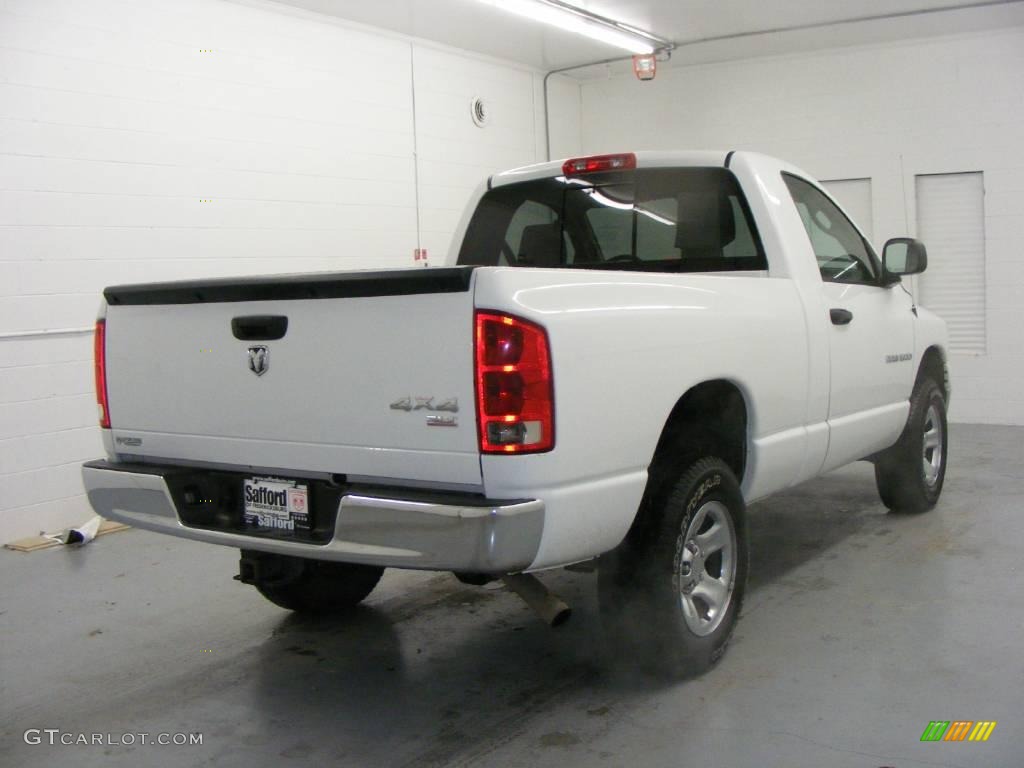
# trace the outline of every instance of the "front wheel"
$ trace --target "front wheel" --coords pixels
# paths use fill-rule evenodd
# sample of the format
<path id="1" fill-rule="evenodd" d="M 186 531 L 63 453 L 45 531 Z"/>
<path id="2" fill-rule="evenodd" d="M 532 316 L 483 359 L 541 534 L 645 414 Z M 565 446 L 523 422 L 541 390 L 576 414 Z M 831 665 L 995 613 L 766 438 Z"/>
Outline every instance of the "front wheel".
<path id="1" fill-rule="evenodd" d="M 660 497 L 646 501 L 637 527 L 618 549 L 602 558 L 599 576 L 600 610 L 615 648 L 654 671 L 683 676 L 698 675 L 716 663 L 725 651 L 741 607 L 749 568 L 744 504 L 739 485 L 729 467 L 720 459 L 708 457 L 699 460 L 663 483 Z"/>
<path id="2" fill-rule="evenodd" d="M 948 430 L 945 399 L 938 385 L 931 378 L 924 378 L 916 385 L 911 398 L 911 409 L 903 435 L 896 444 L 875 459 L 876 484 L 883 503 L 893 512 L 918 513 L 933 509 L 942 491 L 948 454 Z"/>

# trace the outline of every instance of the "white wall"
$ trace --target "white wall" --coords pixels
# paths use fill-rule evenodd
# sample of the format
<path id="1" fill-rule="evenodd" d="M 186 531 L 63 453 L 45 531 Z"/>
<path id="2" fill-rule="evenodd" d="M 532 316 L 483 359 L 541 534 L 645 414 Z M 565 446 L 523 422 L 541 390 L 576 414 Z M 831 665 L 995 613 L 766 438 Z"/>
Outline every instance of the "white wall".
<path id="1" fill-rule="evenodd" d="M 413 248 L 426 247 L 433 265 L 441 261 L 466 196 L 488 172 L 541 160 L 539 73 L 287 8 L 212 0 L 8 0 L 0 3 L 0 542 L 83 521 L 90 514 L 79 481 L 79 462 L 101 455 L 94 402 L 89 331 L 44 335 L 46 329 L 90 329 L 103 287 L 113 283 L 255 273 L 413 265 Z M 468 107 L 472 96 L 487 98 L 494 119 L 485 130 L 472 126 Z"/>
<path id="2" fill-rule="evenodd" d="M 547 99 L 551 116 L 550 158 L 554 160 L 580 155 L 582 150 L 582 121 L 581 86 L 579 81 L 564 75 L 554 75 L 549 78 Z M 543 99 L 542 89 L 537 99 Z M 541 139 L 543 142 L 543 127 L 541 127 Z M 543 158 L 544 147 L 539 148 Z"/>
<path id="3" fill-rule="evenodd" d="M 823 179 L 871 178 L 875 243 L 916 229 L 915 174 L 984 171 L 988 346 L 984 356 L 955 355 L 950 362 L 953 380 L 952 419 L 968 422 L 1024 424 L 1024 350 L 1019 329 L 1019 313 L 1024 295 L 1024 271 L 1020 267 L 1024 227 L 1024 28 L 1017 27 L 997 32 L 762 59 L 660 70 L 655 81 L 641 84 L 629 75 L 582 86 L 582 142 L 585 153 L 660 148 L 750 149 L 784 157 Z"/>
<path id="4" fill-rule="evenodd" d="M 536 162 L 543 157 L 538 153 L 536 114 L 542 106 L 534 101 L 535 75 L 505 66 L 469 59 L 465 56 L 418 46 L 414 51 L 420 220 L 422 247 L 427 248 L 431 264 L 442 262 L 469 195 L 486 177 L 497 170 Z M 476 127 L 470 116 L 470 103 L 474 97 L 481 97 L 487 106 L 488 121 L 484 128 Z"/>

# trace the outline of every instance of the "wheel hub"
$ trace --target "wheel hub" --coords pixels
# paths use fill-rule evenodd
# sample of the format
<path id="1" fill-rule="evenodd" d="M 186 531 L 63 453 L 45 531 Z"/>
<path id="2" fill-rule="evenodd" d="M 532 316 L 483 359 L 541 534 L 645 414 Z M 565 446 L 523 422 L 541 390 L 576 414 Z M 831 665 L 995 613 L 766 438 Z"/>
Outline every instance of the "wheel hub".
<path id="1" fill-rule="evenodd" d="M 931 404 L 926 413 L 924 424 L 922 446 L 922 464 L 924 480 L 929 487 L 933 487 L 937 483 L 943 462 L 943 428 L 937 405 Z"/>
<path id="2" fill-rule="evenodd" d="M 688 595 L 704 578 L 705 572 L 704 556 L 699 546 L 694 540 L 689 540 L 684 546 L 680 569 L 681 580 L 680 589 Z"/>
<path id="3" fill-rule="evenodd" d="M 701 637 L 712 633 L 721 623 L 730 605 L 735 583 L 737 544 L 735 529 L 729 511 L 723 503 L 718 501 L 707 501 L 695 511 L 684 535 L 684 542 L 679 552 L 677 567 L 680 604 L 688 629 Z"/>

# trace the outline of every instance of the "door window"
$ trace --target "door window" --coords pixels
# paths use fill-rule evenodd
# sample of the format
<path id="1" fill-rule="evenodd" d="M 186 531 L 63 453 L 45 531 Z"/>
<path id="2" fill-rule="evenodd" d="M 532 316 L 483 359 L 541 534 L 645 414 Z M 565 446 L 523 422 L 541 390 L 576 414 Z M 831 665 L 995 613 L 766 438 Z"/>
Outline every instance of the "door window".
<path id="1" fill-rule="evenodd" d="M 878 282 L 879 271 L 876 258 L 869 245 L 850 221 L 828 197 L 814 186 L 800 178 L 787 174 L 782 174 L 814 250 L 822 280 L 829 282 L 874 284 Z"/>

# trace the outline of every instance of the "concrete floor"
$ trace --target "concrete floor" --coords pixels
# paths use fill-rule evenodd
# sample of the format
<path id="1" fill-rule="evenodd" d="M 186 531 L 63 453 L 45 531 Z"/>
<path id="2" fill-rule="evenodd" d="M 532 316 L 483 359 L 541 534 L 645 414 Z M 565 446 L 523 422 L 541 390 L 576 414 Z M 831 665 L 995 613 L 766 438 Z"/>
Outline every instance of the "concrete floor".
<path id="1" fill-rule="evenodd" d="M 363 608 L 347 621 L 312 623 L 296 619 L 234 581 L 235 552 L 138 531 L 109 535 L 82 549 L 0 554 L 0 762 L 6 766 L 217 765 L 467 766 L 773 766 L 1013 766 L 1024 766 L 1024 650 L 1021 554 L 1024 549 L 1024 429 L 954 425 L 945 493 L 936 511 L 919 517 L 888 516 L 876 497 L 870 466 L 858 464 L 751 508 L 753 572 L 747 602 L 733 645 L 717 669 L 694 682 L 662 683 L 609 670 L 602 655 L 593 576 L 556 571 L 547 580 L 577 608 L 573 620 L 559 630 L 548 630 L 514 597 L 503 590 L 465 587 L 446 575 L 389 572 Z M 202 746 L 56 746 L 24 744 L 23 732 L 54 727 L 68 734 L 202 732 Z M 994 720 L 999 722 L 988 743 L 920 743 L 919 738 L 930 720 Z"/>

